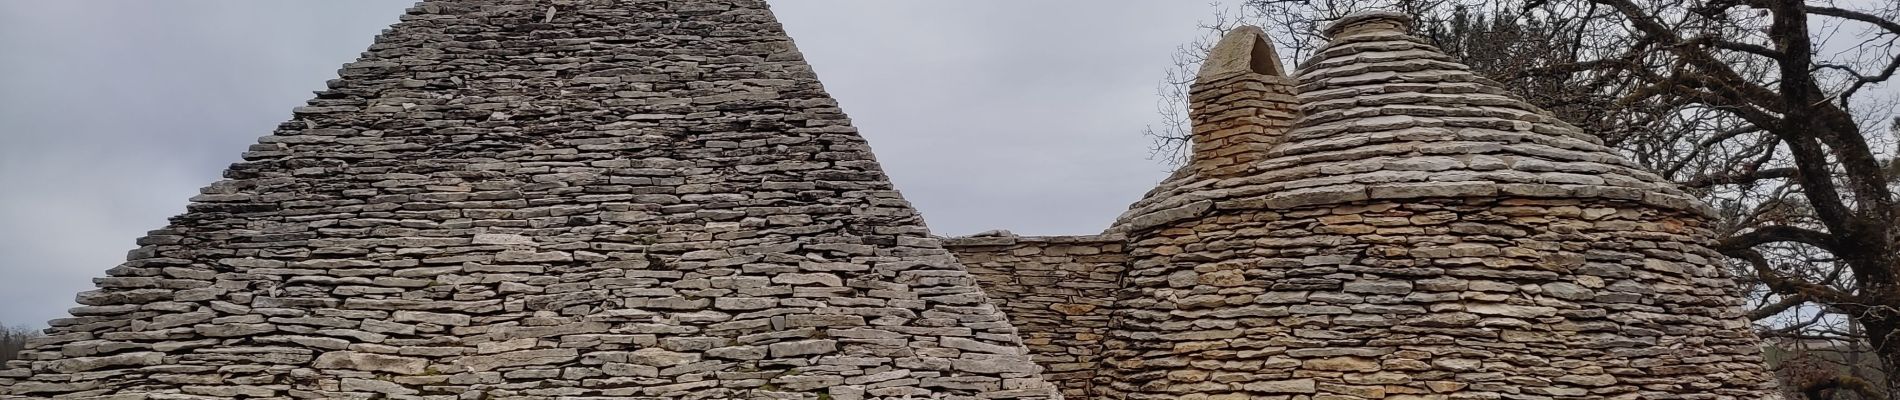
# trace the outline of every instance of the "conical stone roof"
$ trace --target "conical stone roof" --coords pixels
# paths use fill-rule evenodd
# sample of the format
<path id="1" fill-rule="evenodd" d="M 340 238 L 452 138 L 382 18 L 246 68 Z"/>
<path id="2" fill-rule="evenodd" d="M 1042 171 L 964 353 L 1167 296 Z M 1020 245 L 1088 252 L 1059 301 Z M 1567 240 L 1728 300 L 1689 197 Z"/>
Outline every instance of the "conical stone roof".
<path id="1" fill-rule="evenodd" d="M 1409 27 L 1411 17 L 1391 12 L 1371 12 L 1352 15 L 1332 25 L 1331 41 L 1298 68 L 1296 88 L 1300 117 L 1246 173 L 1212 178 L 1183 169 L 1121 218 L 1125 222 L 1150 222 L 1129 220 L 1180 207 L 1205 208 L 1196 202 L 1227 201 L 1226 207 L 1284 207 L 1381 199 L 1514 196 L 1541 198 L 1601 198 L 1636 201 L 1655 207 L 1708 215 L 1713 212 L 1665 179 L 1616 154 L 1599 139 L 1507 93 L 1499 84 L 1481 76 L 1399 27 Z"/>
<path id="2" fill-rule="evenodd" d="M 1088 389 L 1094 398 L 1188 400 L 1262 398 L 1391 399 L 1772 399 L 1773 380 L 1760 361 L 1760 343 L 1749 328 L 1734 281 L 1716 264 L 1707 209 L 1661 178 L 1621 158 L 1595 138 L 1512 96 L 1407 32 L 1410 18 L 1389 12 L 1349 16 L 1328 30 L 1330 41 L 1288 79 L 1262 61 L 1222 60 L 1193 87 L 1195 153 L 1190 163 L 1123 215 L 1108 234 L 1126 239 L 1126 265 L 1100 348 L 1102 365 Z M 1223 40 L 1212 57 L 1273 54 L 1234 46 L 1263 46 L 1260 30 L 1242 28 Z"/>
<path id="3" fill-rule="evenodd" d="M 1027 356 L 1015 330 L 891 185 L 868 148 L 761 0 L 429 0 L 415 6 L 289 121 L 258 143 L 165 228 L 151 232 L 123 265 L 110 270 L 71 312 L 0 375 L 0 395 L 10 398 L 160 399 L 695 399 L 1056 398 Z"/>

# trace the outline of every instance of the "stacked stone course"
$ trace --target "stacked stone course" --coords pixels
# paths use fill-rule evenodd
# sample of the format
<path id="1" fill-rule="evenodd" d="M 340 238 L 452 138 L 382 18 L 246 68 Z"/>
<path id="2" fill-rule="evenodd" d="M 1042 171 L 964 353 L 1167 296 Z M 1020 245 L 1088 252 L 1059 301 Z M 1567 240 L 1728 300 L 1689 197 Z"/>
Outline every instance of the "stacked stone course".
<path id="1" fill-rule="evenodd" d="M 433 0 L 420 3 L 273 135 L 263 138 L 166 228 L 151 232 L 128 257 L 0 375 L 0 398 L 137 399 L 958 399 L 1401 400 L 1764 399 L 1773 394 L 1732 280 L 1716 265 L 1708 210 L 1666 181 L 1617 156 L 1597 139 L 1524 103 L 1413 36 L 1404 15 L 1373 13 L 1349 16 L 1327 31 L 1331 41 L 1288 78 L 1260 28 L 1239 28 L 1216 45 L 1192 90 L 1193 157 L 1099 236 L 934 238 L 880 170 L 871 153 L 760 0 Z"/>
<path id="2" fill-rule="evenodd" d="M 1215 47 L 1202 66 L 1197 80 L 1190 88 L 1190 117 L 1192 124 L 1192 151 L 1186 170 L 1208 177 L 1229 176 L 1249 170 L 1252 163 L 1260 160 L 1282 137 L 1298 112 L 1298 103 L 1294 96 L 1292 80 L 1284 76 L 1277 53 L 1258 27 L 1244 26 L 1228 33 Z"/>
<path id="3" fill-rule="evenodd" d="M 867 147 L 760 0 L 430 0 L 417 5 L 290 120 L 254 146 L 165 229 L 154 231 L 63 319 L 0 375 L 8 398 L 165 399 L 663 399 L 1059 398 L 1027 356 L 1017 332 L 890 184 Z"/>
<path id="4" fill-rule="evenodd" d="M 1100 362 L 1100 342 L 1107 333 L 1114 297 L 1126 268 L 1125 237 L 1116 235 L 1044 237 L 1023 237 L 1004 234 L 947 239 L 944 244 L 969 270 L 994 303 L 1007 314 L 1021 332 L 1034 360 L 1043 367 L 1045 379 L 1061 387 L 1065 398 L 1086 399 Z"/>

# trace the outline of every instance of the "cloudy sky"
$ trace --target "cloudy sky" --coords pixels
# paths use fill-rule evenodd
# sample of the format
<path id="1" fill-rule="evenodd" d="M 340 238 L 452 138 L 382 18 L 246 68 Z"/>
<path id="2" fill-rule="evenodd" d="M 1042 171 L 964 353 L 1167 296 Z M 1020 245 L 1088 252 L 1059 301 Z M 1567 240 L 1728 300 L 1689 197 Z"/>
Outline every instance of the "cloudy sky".
<path id="1" fill-rule="evenodd" d="M 75 293 L 91 288 L 89 279 L 116 265 L 144 231 L 160 228 L 244 149 L 283 120 L 413 2 L 408 0 L 287 1 L 201 0 L 129 1 L 89 0 L 0 0 L 0 324 L 36 325 L 65 314 Z M 1155 89 L 1176 46 L 1197 38 L 1196 22 L 1213 14 L 1208 1 L 1086 0 L 1010 1 L 777 0 L 774 8 L 827 85 L 871 142 L 886 170 L 939 234 L 960 235 L 998 228 L 1025 234 L 1080 234 L 1097 232 L 1166 173 L 1167 166 L 1150 159 L 1142 127 L 1157 123 Z"/>

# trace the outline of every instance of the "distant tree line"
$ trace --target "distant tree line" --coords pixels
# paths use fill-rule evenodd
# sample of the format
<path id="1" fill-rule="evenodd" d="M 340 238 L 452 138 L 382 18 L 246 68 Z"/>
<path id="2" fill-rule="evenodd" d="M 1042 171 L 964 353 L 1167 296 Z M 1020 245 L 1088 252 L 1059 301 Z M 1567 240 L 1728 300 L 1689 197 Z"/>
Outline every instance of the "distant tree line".
<path id="1" fill-rule="evenodd" d="M 20 352 L 24 350 L 27 341 L 42 336 L 42 333 L 38 330 L 22 326 L 11 326 L 9 327 L 0 327 L 0 369 L 5 369 L 4 363 L 18 357 Z"/>

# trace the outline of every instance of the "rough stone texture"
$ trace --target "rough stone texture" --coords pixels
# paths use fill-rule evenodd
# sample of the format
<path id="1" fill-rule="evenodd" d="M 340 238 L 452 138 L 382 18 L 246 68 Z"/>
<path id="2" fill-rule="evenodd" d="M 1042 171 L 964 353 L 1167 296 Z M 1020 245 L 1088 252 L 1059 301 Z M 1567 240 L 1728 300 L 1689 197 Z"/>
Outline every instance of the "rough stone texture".
<path id="1" fill-rule="evenodd" d="M 1190 90 L 1190 118 L 1193 122 L 1191 159 L 1184 170 L 1208 177 L 1229 176 L 1249 170 L 1250 164 L 1259 160 L 1276 144 L 1284 139 L 1283 134 L 1298 113 L 1291 80 L 1283 76 L 1278 56 L 1259 27 L 1245 26 L 1229 32 L 1211 51 Z"/>
<path id="2" fill-rule="evenodd" d="M 124 264 L 108 272 L 67 319 L 60 319 L 0 380 L 9 398 L 179 399 L 642 399 L 1058 398 L 1003 315 L 890 185 L 867 148 L 760 0 L 440 0 L 420 3 L 276 132 L 260 141 L 165 228 L 150 233 Z"/>
<path id="3" fill-rule="evenodd" d="M 1050 372 L 1072 399 L 1482 400 L 1501 399 L 1761 399 L 1775 396 L 1733 282 L 1716 264 L 1707 209 L 1661 178 L 1617 156 L 1596 138 L 1517 99 L 1405 32 L 1408 17 L 1372 12 L 1348 17 L 1330 29 L 1331 40 L 1289 80 L 1272 63 L 1244 58 L 1273 55 L 1256 28 L 1237 29 L 1216 46 L 1192 91 L 1195 148 L 1191 162 L 1124 214 L 1105 235 L 1084 239 L 1036 238 L 1033 244 L 996 238 L 961 238 L 950 243 L 1029 338 L 1055 336 L 1047 316 L 1023 317 L 1062 298 L 1024 300 L 1022 277 L 988 278 L 990 270 L 1109 267 L 1027 256 L 1053 242 L 1117 238 L 1126 256 L 1103 340 L 1053 352 L 1099 355 L 1100 365 L 1087 386 Z"/>
<path id="4" fill-rule="evenodd" d="M 1126 267 L 1125 238 L 1118 235 L 1055 237 L 999 236 L 952 238 L 944 241 L 945 247 L 955 253 L 995 304 L 1005 312 L 1020 331 L 1033 359 L 1044 368 L 1044 378 L 1061 387 L 1066 398 L 1086 398 L 1100 361 L 1100 342 L 1108 330 L 1109 313 Z"/>

